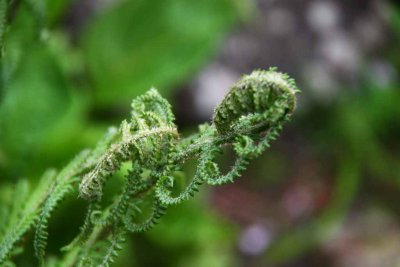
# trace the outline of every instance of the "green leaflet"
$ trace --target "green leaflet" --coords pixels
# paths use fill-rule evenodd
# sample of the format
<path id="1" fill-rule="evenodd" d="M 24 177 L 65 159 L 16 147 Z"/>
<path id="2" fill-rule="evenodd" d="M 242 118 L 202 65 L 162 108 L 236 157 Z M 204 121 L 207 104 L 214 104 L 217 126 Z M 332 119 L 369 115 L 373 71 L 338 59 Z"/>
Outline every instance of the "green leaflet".
<path id="1" fill-rule="evenodd" d="M 0 264 L 4 263 L 15 244 L 30 228 L 34 223 L 38 216 L 40 206 L 43 202 L 49 193 L 49 188 L 51 188 L 51 184 L 56 174 L 55 170 L 50 170 L 44 174 L 34 191 L 29 192 L 27 181 L 23 180 L 17 185 L 15 198 L 21 200 L 13 210 L 13 214 L 10 216 L 8 226 L 5 231 L 5 234 L 0 242 Z"/>
<path id="2" fill-rule="evenodd" d="M 72 185 L 78 181 L 76 176 L 81 172 L 82 166 L 86 159 L 90 151 L 83 151 L 74 159 L 59 173 L 55 179 L 55 183 L 50 192 L 41 210 L 36 227 L 35 238 L 34 242 L 35 254 L 41 262 L 43 262 L 45 253 L 45 249 L 47 244 L 47 228 L 48 220 L 53 210 L 64 197 L 74 189 Z"/>

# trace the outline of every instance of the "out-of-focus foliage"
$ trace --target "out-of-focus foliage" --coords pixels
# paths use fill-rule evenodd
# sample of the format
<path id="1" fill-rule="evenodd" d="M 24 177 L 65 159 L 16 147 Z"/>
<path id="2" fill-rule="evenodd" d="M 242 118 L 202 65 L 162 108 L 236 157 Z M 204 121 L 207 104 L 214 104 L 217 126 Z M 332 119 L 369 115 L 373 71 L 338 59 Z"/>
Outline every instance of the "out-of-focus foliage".
<path id="1" fill-rule="evenodd" d="M 202 267 L 208 266 L 223 267 L 227 266 L 234 267 L 238 265 L 232 255 L 234 249 L 231 244 L 234 242 L 234 234 L 236 230 L 230 223 L 225 221 L 212 210 L 210 211 L 210 207 L 202 207 L 198 201 L 204 201 L 204 199 L 197 199 L 196 203 L 186 203 L 173 208 L 163 219 L 162 224 L 147 233 L 151 246 L 159 249 L 161 257 L 155 258 L 146 253 L 137 252 L 138 266 L 152 265 L 153 266 L 185 266 Z M 174 256 L 172 260 L 167 255 L 172 252 Z M 177 251 L 184 251 L 182 254 Z"/>
<path id="2" fill-rule="evenodd" d="M 197 69 L 199 65 L 205 61 L 214 49 L 216 42 L 238 16 L 236 1 L 222 0 L 216 1 L 212 0 L 198 1 L 172 0 L 142 1 L 125 1 L 104 11 L 99 11 L 82 34 L 82 43 L 91 81 L 96 88 L 94 92 L 96 103 L 100 105 L 113 104 L 120 102 L 127 103 L 135 94 L 144 92 L 152 86 L 159 88 L 163 87 L 169 89 Z"/>
<path id="3" fill-rule="evenodd" d="M 54 146 L 48 140 L 57 127 L 69 127 L 72 125 L 60 125 L 64 121 L 64 116 L 67 114 L 72 102 L 69 93 L 66 81 L 49 53 L 39 45 L 30 47 L 31 51 L 21 58 L 18 69 L 13 73 L 12 78 L 8 81 L 3 100 L 0 109 L 0 121 L 2 130 L 0 136 L 2 151 L 5 160 L 4 167 L 15 173 L 27 168 L 42 157 L 47 145 Z"/>
<path id="4" fill-rule="evenodd" d="M 366 175 L 370 176 L 370 183 L 399 188 L 400 182 L 400 167 L 399 154 L 395 152 L 396 148 L 391 149 L 389 145 L 400 133 L 400 112 L 398 105 L 400 98 L 400 92 L 393 85 L 386 88 L 373 87 L 365 86 L 360 93 L 348 93 L 333 110 L 324 110 L 324 128 L 316 123 L 307 123 L 299 118 L 300 122 L 306 128 L 305 133 L 314 140 L 314 145 L 322 151 L 327 150 L 326 154 L 333 156 L 336 170 L 334 184 L 329 202 L 322 212 L 312 220 L 286 231 L 272 244 L 263 257 L 263 262 L 274 264 L 290 262 L 308 253 L 320 245 L 333 239 L 339 232 L 357 195 L 363 182 L 361 178 Z M 313 115 L 308 114 L 304 119 L 310 119 Z M 325 129 L 316 131 L 316 129 Z"/>

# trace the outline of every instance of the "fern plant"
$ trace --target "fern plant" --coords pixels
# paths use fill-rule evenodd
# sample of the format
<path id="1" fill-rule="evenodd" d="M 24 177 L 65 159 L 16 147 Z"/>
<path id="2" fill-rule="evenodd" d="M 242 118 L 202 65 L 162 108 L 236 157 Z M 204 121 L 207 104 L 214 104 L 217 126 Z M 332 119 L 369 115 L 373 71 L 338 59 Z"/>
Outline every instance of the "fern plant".
<path id="1" fill-rule="evenodd" d="M 87 212 L 79 234 L 70 244 L 62 248 L 63 254 L 51 263 L 55 266 L 110 266 L 121 249 L 128 233 L 142 232 L 150 230 L 166 212 L 171 205 L 176 205 L 192 197 L 202 184 L 217 185 L 233 182 L 247 166 L 251 160 L 260 155 L 278 135 L 284 123 L 288 121 L 295 108 L 295 94 L 299 92 L 293 80 L 272 68 L 268 71 L 258 70 L 238 81 L 215 110 L 212 123 L 200 125 L 198 133 L 185 138 L 180 138 L 174 119 L 170 104 L 154 89 L 133 100 L 131 117 L 129 121 L 124 120 L 118 129 L 112 126 L 93 150 L 86 150 L 82 152 L 58 173 L 53 170 L 47 171 L 35 191 L 29 191 L 25 180 L 15 188 L 15 194 L 26 196 L 24 201 L 15 202 L 3 211 L 8 214 L 8 222 L 1 227 L 0 264 L 10 264 L 20 239 L 30 228 L 35 227 L 34 244 L 35 253 L 41 265 L 46 265 L 46 248 L 48 236 L 48 220 L 58 204 L 75 190 L 79 190 L 79 197 L 88 203 Z M 104 206 L 102 202 L 103 190 L 106 183 L 122 166 L 127 164 L 131 166 L 125 176 L 123 190 L 115 198 L 111 205 Z M 191 159 L 197 159 L 196 173 L 185 189 L 175 193 L 176 173 L 182 170 L 183 163 Z M 217 155 L 221 153 L 223 147 L 231 144 L 236 155 L 236 160 L 228 172 L 222 173 L 216 161 Z M 153 199 L 148 218 L 138 222 L 138 209 L 140 202 L 145 199 Z"/>

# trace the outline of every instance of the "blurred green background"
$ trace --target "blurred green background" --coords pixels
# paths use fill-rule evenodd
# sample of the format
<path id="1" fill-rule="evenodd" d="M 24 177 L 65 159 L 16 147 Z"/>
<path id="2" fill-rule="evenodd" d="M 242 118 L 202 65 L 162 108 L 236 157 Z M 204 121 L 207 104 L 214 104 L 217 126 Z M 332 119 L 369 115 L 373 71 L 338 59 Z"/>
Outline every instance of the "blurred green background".
<path id="1" fill-rule="evenodd" d="M 314 266 L 337 267 L 400 267 L 400 208 L 396 206 L 400 198 L 400 7 L 395 1 L 375 0 L 340 1 L 336 0 L 197 0 L 94 0 L 74 1 L 70 0 L 24 1 L 9 1 L 6 28 L 0 27 L 1 60 L 0 99 L 0 200 L 13 201 L 6 192 L 18 179 L 27 178 L 34 183 L 48 167 L 59 168 L 83 148 L 93 146 L 109 125 L 115 125 L 128 116 L 131 99 L 154 86 L 172 103 L 180 132 L 191 133 L 198 123 L 209 120 L 214 108 L 241 74 L 250 73 L 253 69 L 274 66 L 294 77 L 302 91 L 295 116 L 280 138 L 265 155 L 253 162 L 242 178 L 232 184 L 214 188 L 204 188 L 194 199 L 172 209 L 157 227 L 145 234 L 132 235 L 115 266 L 130 266 L 259 267 L 263 266 L 290 267 Z M 85 205 L 76 196 L 61 205 L 50 221 L 49 254 L 54 254 L 73 238 L 82 220 Z M 25 239 L 27 250 L 16 258 L 19 266 L 35 266 L 30 235 Z M 222 160 L 227 166 L 233 161 L 228 153 Z"/>

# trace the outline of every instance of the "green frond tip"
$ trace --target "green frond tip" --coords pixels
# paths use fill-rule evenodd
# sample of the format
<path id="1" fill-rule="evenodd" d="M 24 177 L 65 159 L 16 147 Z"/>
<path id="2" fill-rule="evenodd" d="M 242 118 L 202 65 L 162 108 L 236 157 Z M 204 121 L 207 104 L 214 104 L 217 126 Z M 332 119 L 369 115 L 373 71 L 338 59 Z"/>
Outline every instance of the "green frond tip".
<path id="1" fill-rule="evenodd" d="M 255 124 L 261 124 L 267 127 L 274 123 L 281 118 L 292 114 L 296 105 L 296 101 L 295 94 L 300 91 L 295 84 L 294 80 L 290 78 L 287 74 L 277 72 L 275 68 L 270 68 L 268 71 L 262 70 L 253 71 L 250 75 L 243 76 L 232 88 L 220 104 L 215 110 L 213 118 L 213 122 L 220 134 L 224 134 L 230 131 L 238 123 L 239 119 L 243 120 L 243 117 L 249 117 L 248 122 Z"/>

